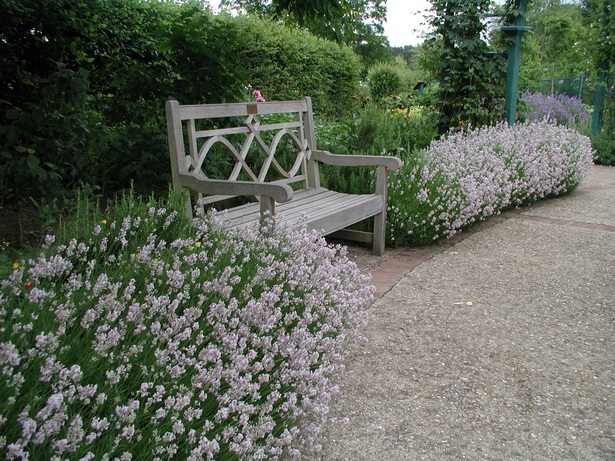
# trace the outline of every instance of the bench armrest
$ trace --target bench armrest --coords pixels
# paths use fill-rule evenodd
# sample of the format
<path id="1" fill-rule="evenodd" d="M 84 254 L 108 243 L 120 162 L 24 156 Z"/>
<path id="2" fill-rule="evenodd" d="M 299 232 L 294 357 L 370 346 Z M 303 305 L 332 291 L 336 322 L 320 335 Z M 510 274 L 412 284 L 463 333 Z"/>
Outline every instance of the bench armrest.
<path id="1" fill-rule="evenodd" d="M 188 174 L 180 174 L 181 186 L 188 188 L 201 193 L 212 195 L 228 195 L 233 196 L 244 195 L 267 196 L 279 203 L 283 203 L 291 200 L 293 196 L 293 191 L 291 187 L 286 184 L 279 184 L 245 181 L 230 181 L 201 178 Z"/>
<path id="2" fill-rule="evenodd" d="M 317 150 L 313 150 L 312 154 L 316 160 L 329 165 L 348 166 L 383 166 L 391 170 L 398 170 L 403 164 L 399 158 L 391 156 L 378 156 L 356 155 L 345 155 L 333 154 L 327 151 Z"/>

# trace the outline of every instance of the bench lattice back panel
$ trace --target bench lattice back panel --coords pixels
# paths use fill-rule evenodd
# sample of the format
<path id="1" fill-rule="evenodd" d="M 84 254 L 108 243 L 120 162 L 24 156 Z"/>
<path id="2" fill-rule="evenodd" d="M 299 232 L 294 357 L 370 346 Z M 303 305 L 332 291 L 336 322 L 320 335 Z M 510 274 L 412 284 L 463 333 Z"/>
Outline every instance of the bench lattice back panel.
<path id="1" fill-rule="evenodd" d="M 311 157 L 312 136 L 310 128 L 312 121 L 308 115 L 309 101 L 239 104 L 227 104 L 200 106 L 180 106 L 180 113 L 183 127 L 182 140 L 184 149 L 179 153 L 178 165 L 181 173 L 189 173 L 201 178 L 237 181 L 269 182 L 290 184 L 295 188 L 304 189 L 309 187 L 308 163 Z M 202 206 L 228 199 L 232 196 L 198 194 L 198 203 Z"/>

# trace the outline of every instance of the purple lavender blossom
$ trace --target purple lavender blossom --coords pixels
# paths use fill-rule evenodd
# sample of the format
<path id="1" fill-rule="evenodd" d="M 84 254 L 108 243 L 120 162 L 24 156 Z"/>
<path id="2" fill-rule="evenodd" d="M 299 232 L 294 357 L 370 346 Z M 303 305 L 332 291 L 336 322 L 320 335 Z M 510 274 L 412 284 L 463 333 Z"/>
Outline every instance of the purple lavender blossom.
<path id="1" fill-rule="evenodd" d="M 590 119 L 589 113 L 580 99 L 563 94 L 549 95 L 536 94 L 526 91 L 520 98 L 520 114 L 528 121 L 532 121 L 536 122 L 546 120 L 558 124 L 567 126 L 576 127 L 588 124 Z"/>

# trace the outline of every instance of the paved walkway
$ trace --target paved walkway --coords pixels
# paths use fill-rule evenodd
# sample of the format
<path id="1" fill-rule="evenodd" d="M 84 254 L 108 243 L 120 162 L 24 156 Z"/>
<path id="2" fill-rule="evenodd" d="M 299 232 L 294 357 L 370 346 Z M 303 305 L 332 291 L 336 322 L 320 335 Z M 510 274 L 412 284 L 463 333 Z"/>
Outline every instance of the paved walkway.
<path id="1" fill-rule="evenodd" d="M 322 436 L 323 454 L 315 459 L 326 461 L 499 460 L 615 460 L 615 168 L 597 167 L 578 190 L 564 197 L 545 201 L 530 208 L 508 212 L 436 246 L 395 251 L 371 273 L 379 297 L 370 308 L 370 320 L 364 333 L 369 342 L 352 346 L 349 374 L 339 381 L 341 392 L 333 402 L 332 417 L 350 416 L 350 424 L 332 429 Z"/>

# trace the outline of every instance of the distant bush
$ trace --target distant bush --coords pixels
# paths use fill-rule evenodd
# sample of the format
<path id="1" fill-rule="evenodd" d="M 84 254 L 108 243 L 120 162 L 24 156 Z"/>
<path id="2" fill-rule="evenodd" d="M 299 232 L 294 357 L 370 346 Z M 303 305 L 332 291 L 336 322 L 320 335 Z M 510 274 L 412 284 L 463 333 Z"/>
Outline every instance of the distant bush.
<path id="1" fill-rule="evenodd" d="M 380 63 L 372 67 L 369 71 L 367 76 L 367 80 L 372 98 L 375 103 L 379 103 L 385 98 L 402 91 L 403 77 L 397 66 L 389 63 Z"/>

